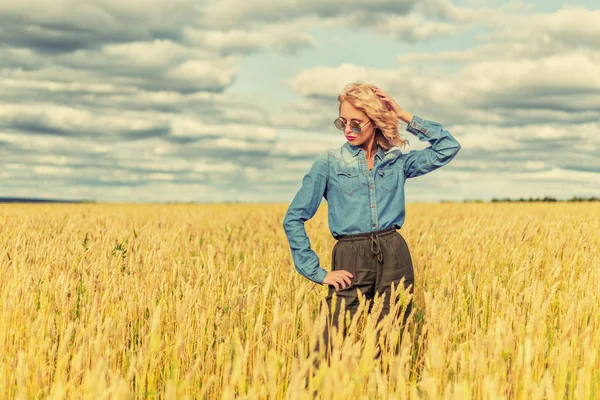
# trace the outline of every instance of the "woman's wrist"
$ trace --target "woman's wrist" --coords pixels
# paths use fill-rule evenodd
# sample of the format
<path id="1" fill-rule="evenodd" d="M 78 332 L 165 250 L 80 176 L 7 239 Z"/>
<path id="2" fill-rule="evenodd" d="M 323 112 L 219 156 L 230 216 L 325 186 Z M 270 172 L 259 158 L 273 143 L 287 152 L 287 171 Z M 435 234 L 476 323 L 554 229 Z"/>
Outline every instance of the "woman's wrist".
<path id="1" fill-rule="evenodd" d="M 398 115 L 399 119 L 400 119 L 408 124 L 412 121 L 413 117 L 413 114 L 405 110 L 403 112 Z"/>

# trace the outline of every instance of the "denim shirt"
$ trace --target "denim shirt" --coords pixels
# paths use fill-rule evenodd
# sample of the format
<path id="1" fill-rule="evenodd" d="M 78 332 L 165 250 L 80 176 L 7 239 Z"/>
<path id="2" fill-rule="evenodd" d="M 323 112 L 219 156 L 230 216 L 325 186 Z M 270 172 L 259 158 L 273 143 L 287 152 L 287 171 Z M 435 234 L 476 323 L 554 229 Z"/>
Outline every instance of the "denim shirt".
<path id="1" fill-rule="evenodd" d="M 393 227 L 401 228 L 405 219 L 405 205 L 404 186 L 406 179 L 420 176 L 430 172 L 450 162 L 461 148 L 457 140 L 439 123 L 414 115 L 406 130 L 417 136 L 421 141 L 428 141 L 432 145 L 422 150 L 412 150 L 403 154 L 398 146 L 385 151 L 379 145 L 374 158 L 372 170 L 368 170 L 366 154 L 363 149 L 346 142 L 338 148 L 325 151 L 319 155 L 308 172 L 304 177 L 300 188 L 290 204 L 283 220 L 283 225 L 290 247 L 295 268 L 304 277 L 314 282 L 322 284 L 327 272 L 320 264 L 317 254 L 311 249 L 310 242 L 305 229 L 304 223 L 315 215 L 323 197 L 328 201 L 328 222 L 330 231 L 334 238 L 344 235 L 376 231 Z"/>

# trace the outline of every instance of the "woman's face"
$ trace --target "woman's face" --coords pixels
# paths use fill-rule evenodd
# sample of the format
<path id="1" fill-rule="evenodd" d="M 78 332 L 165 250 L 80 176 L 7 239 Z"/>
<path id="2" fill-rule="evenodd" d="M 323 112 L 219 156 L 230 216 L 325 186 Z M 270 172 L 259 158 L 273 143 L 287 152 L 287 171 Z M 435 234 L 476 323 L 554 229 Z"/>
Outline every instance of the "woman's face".
<path id="1" fill-rule="evenodd" d="M 373 123 L 364 112 L 357 109 L 347 101 L 344 101 L 340 106 L 340 117 L 346 124 L 344 130 L 344 134 L 349 143 L 355 146 L 361 146 L 368 142 L 374 134 L 375 130 Z M 359 133 L 353 132 L 350 126 L 350 122 L 354 120 L 362 127 Z"/>

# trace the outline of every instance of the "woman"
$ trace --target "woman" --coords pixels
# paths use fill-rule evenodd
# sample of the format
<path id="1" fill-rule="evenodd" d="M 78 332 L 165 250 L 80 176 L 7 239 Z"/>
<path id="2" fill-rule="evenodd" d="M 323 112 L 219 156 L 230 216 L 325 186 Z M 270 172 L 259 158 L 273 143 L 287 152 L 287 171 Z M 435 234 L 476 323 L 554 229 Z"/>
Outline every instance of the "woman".
<path id="1" fill-rule="evenodd" d="M 337 128 L 344 131 L 346 142 L 338 148 L 321 153 L 303 179 L 301 187 L 290 204 L 283 221 L 283 225 L 291 250 L 296 270 L 306 278 L 314 282 L 328 285 L 328 293 L 325 298 L 328 309 L 330 323 L 337 328 L 339 307 L 343 297 L 351 321 L 359 305 L 357 288 L 370 300 L 377 294 L 385 295 L 383 309 L 378 318 L 378 322 L 390 312 L 390 297 L 392 285 L 397 288 L 403 278 L 404 287 L 411 293 L 414 281 L 412 260 L 406 241 L 397 230 L 402 227 L 405 217 L 404 185 L 406 180 L 426 174 L 450 162 L 460 149 L 460 145 L 454 137 L 438 123 L 420 118 L 403 109 L 384 91 L 370 84 L 356 82 L 345 86 L 338 97 L 339 117 L 333 122 Z M 329 229 L 334 238 L 338 240 L 332 249 L 332 271 L 321 268 L 317 255 L 312 249 L 303 223 L 313 217 L 323 197 L 327 200 Z M 398 119 L 408 123 L 406 130 L 417 136 L 422 141 L 427 141 L 432 145 L 424 149 L 401 153 L 399 147 L 408 143 L 399 136 Z M 327 325 L 323 334 L 324 344 L 330 344 L 329 329 Z M 330 313 L 334 291 L 338 299 L 334 314 Z M 411 299 L 403 318 L 404 324 L 411 311 L 412 303 Z M 326 352 L 328 361 L 330 345 L 326 345 Z M 342 326 L 344 336 L 347 327 Z"/>

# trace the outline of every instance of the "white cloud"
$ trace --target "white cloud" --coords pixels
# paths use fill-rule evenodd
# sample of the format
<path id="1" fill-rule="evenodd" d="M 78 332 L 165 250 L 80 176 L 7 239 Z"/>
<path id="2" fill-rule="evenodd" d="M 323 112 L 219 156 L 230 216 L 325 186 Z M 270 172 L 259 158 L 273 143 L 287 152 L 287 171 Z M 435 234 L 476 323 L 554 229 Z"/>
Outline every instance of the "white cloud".
<path id="1" fill-rule="evenodd" d="M 596 187 L 600 187 L 600 174 L 596 172 L 578 171 L 554 167 L 548 170 L 533 172 L 528 172 L 520 174 L 514 177 L 514 179 L 523 180 L 548 181 L 568 182 L 572 185 L 577 184 L 593 185 Z"/>
<path id="2" fill-rule="evenodd" d="M 207 49 L 225 54 L 248 53 L 263 51 L 269 49 L 281 52 L 290 53 L 294 53 L 302 49 L 315 46 L 314 40 L 307 34 L 295 29 L 291 26 L 282 24 L 269 24 L 261 29 L 260 31 L 251 29 L 239 29 L 217 30 L 188 28 L 184 30 L 184 36 L 187 42 L 195 46 L 200 46 Z"/>
<path id="3" fill-rule="evenodd" d="M 377 30 L 388 33 L 392 33 L 400 40 L 411 42 L 419 42 L 447 35 L 453 35 L 469 27 L 451 22 L 445 22 L 429 21 L 422 17 L 415 14 L 409 15 L 391 16 L 384 19 L 377 25 Z"/>
<path id="4" fill-rule="evenodd" d="M 273 128 L 265 126 L 255 126 L 240 124 L 220 123 L 222 124 L 212 124 L 204 122 L 200 119 L 192 117 L 174 117 L 172 121 L 172 126 L 171 135 L 176 137 L 180 136 L 182 137 L 199 138 L 207 136 L 216 137 L 224 137 L 228 139 L 251 139 L 255 141 L 269 142 L 275 140 L 277 137 Z"/>
<path id="5" fill-rule="evenodd" d="M 370 78 L 369 80 L 375 82 L 383 82 L 382 87 L 387 82 L 397 81 L 399 78 L 400 71 L 370 69 L 357 65 L 344 63 L 337 67 L 314 67 L 303 70 L 289 81 L 290 87 L 299 93 L 305 96 L 317 96 L 330 97 L 335 99 L 343 86 L 350 82 L 358 80 L 367 80 L 364 78 Z"/>
<path id="6" fill-rule="evenodd" d="M 519 14 L 511 13 L 493 13 L 483 20 L 479 14 L 476 21 L 492 30 L 477 37 L 481 43 L 478 47 L 462 50 L 451 50 L 432 53 L 426 52 L 415 52 L 398 56 L 398 63 L 402 65 L 409 63 L 449 62 L 462 63 L 489 61 L 516 60 L 537 60 L 555 55 L 571 53 L 590 54 L 590 50 L 598 50 L 600 46 L 600 41 L 595 39 L 600 36 L 600 27 L 597 23 L 600 17 L 600 10 L 591 10 L 583 8 L 564 8 L 553 13 Z"/>
<path id="7" fill-rule="evenodd" d="M 167 76 L 174 81 L 181 82 L 182 86 L 187 84 L 198 89 L 210 86 L 205 86 L 204 82 L 208 81 L 219 87 L 226 87 L 231 84 L 236 71 L 233 61 L 225 60 L 219 60 L 215 62 L 214 60 L 188 60 L 183 63 L 169 70 Z"/>
<path id="8" fill-rule="evenodd" d="M 544 162 L 534 161 L 526 161 L 525 164 L 525 169 L 530 170 L 539 170 L 544 169 L 546 165 Z"/>
<path id="9" fill-rule="evenodd" d="M 431 114 L 451 123 L 466 121 L 474 123 L 509 124 L 547 121 L 554 122 L 582 122 L 600 118 L 600 69 L 596 68 L 600 61 L 600 52 L 589 52 L 572 51 L 558 54 L 539 59 L 508 59 L 476 62 L 466 65 L 457 72 L 444 71 L 437 68 L 420 68 L 412 66 L 395 69 L 369 69 L 359 66 L 344 64 L 337 67 L 316 67 L 303 70 L 290 80 L 290 86 L 303 96 L 316 96 L 334 99 L 345 84 L 357 80 L 367 81 L 383 88 L 402 106 L 410 110 L 427 108 Z"/>
<path id="10" fill-rule="evenodd" d="M 115 112 L 105 115 L 98 115 L 89 111 L 66 106 L 50 104 L 6 104 L 0 107 L 0 125 L 17 127 L 21 129 L 47 131 L 53 133 L 80 136 L 101 135 L 99 136 L 134 135 L 139 132 L 150 132 L 155 131 L 158 135 L 169 130 L 168 121 L 164 116 L 156 115 L 151 119 L 142 114 L 128 111 Z"/>
<path id="11" fill-rule="evenodd" d="M 267 22 L 272 22 L 295 19 L 310 15 L 322 18 L 334 18 L 340 15 L 346 15 L 355 12 L 367 12 L 375 14 L 382 14 L 395 13 L 404 14 L 410 11 L 414 6 L 416 0 L 373 0 L 367 4 L 360 0 L 331 0 L 327 2 L 316 0 L 287 0 L 278 2 L 276 8 L 270 0 L 258 0 L 251 2 L 241 2 L 237 0 L 223 0 L 218 2 L 211 2 L 204 10 L 204 17 L 210 26 L 222 28 L 229 28 L 239 25 L 251 25 L 254 21 Z"/>
<path id="12" fill-rule="evenodd" d="M 44 175 L 51 175 L 55 176 L 59 175 L 67 175 L 71 174 L 71 168 L 63 167 L 59 167 L 43 165 L 33 167 L 33 171 L 35 174 Z"/>
<path id="13" fill-rule="evenodd" d="M 565 6 L 564 8 L 552 13 L 538 13 L 526 15 L 515 15 L 510 18 L 495 20 L 497 29 L 482 37 L 483 39 L 501 41 L 542 41 L 547 44 L 559 43 L 572 48 L 580 48 L 587 47 L 600 49 L 600 43 L 597 39 L 600 35 L 600 26 L 598 22 L 600 18 L 600 10 L 591 10 L 580 7 Z"/>
<path id="14" fill-rule="evenodd" d="M 44 52 L 68 52 L 76 49 L 96 47 L 104 43 L 120 43 L 143 39 L 175 37 L 183 25 L 193 23 L 194 16 L 200 13 L 196 0 L 175 0 L 167 2 L 159 0 L 128 0 L 127 2 L 111 0 L 93 0 L 89 1 L 61 0 L 52 1 L 44 0 L 33 0 L 25 2 L 0 2 L 0 38 L 5 43 L 21 46 L 28 46 Z"/>

